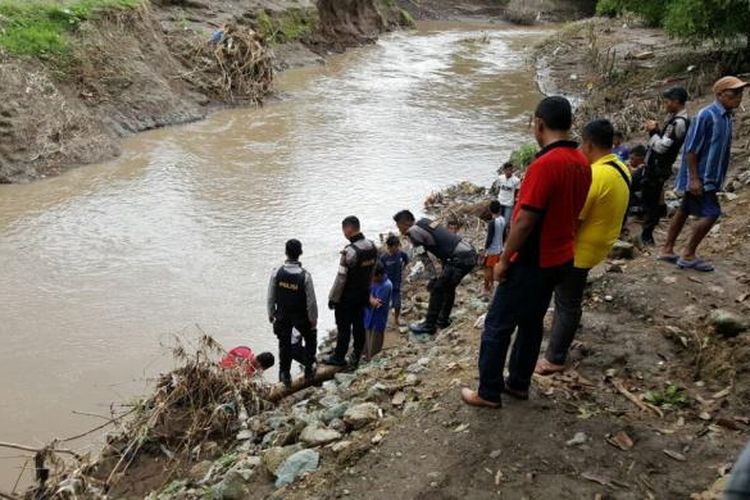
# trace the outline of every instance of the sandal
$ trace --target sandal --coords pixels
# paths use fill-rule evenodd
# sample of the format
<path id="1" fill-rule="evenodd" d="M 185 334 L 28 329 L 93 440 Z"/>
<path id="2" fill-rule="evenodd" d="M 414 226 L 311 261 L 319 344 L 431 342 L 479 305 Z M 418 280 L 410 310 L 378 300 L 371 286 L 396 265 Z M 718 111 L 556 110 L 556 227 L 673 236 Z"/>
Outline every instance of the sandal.
<path id="1" fill-rule="evenodd" d="M 546 358 L 542 358 L 537 361 L 534 373 L 541 376 L 546 376 L 551 375 L 555 373 L 565 371 L 566 367 L 565 365 L 560 365 L 553 363 L 549 362 Z"/>
<path id="2" fill-rule="evenodd" d="M 680 258 L 676 263 L 678 268 L 683 269 L 690 269 L 701 272 L 713 272 L 715 269 L 711 263 L 707 262 L 700 258 L 696 258 L 691 260 Z"/>
<path id="3" fill-rule="evenodd" d="M 657 258 L 658 261 L 667 262 L 672 264 L 676 264 L 680 259 L 678 255 L 672 254 L 670 255 L 659 255 Z"/>

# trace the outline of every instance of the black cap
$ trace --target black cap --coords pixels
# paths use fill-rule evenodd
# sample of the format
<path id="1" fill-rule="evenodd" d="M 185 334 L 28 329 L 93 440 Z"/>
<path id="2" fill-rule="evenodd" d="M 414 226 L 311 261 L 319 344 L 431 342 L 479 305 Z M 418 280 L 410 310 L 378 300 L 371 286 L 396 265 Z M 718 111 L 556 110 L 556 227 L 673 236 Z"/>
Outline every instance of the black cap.
<path id="1" fill-rule="evenodd" d="M 688 99 L 688 92 L 682 87 L 673 87 L 663 92 L 662 96 L 667 99 L 676 100 L 684 104 Z"/>

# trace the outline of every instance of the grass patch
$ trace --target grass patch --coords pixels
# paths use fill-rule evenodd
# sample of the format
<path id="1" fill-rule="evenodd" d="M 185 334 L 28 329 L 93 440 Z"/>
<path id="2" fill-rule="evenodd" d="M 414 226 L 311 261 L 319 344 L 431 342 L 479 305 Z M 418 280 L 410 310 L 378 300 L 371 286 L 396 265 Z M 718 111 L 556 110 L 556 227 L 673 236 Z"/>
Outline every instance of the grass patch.
<path id="1" fill-rule="evenodd" d="M 318 28 L 318 20 L 316 16 L 307 10 L 301 9 L 293 9 L 276 16 L 271 16 L 265 11 L 261 11 L 258 15 L 256 19 L 258 29 L 271 44 L 277 44 L 286 43 L 294 41 L 303 40 L 311 35 Z"/>
<path id="2" fill-rule="evenodd" d="M 77 30 L 81 23 L 96 15 L 100 11 L 110 9 L 127 9 L 136 7 L 142 4 L 144 0 L 0 0 L 0 46 L 11 54 L 40 57 L 59 56 L 70 55 L 72 35 Z"/>

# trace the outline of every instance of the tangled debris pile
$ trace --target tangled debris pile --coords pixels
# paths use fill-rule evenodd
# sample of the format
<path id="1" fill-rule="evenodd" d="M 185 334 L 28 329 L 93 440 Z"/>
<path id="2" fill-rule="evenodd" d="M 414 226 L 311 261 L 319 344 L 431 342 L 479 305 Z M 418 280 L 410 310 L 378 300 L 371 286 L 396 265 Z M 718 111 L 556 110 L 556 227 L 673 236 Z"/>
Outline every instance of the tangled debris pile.
<path id="1" fill-rule="evenodd" d="M 271 91 L 273 79 L 273 56 L 263 35 L 246 26 L 227 25 L 213 40 L 199 35 L 187 36 L 179 33 L 170 37 L 170 44 L 175 52 L 189 70 L 182 74 L 182 78 L 204 93 L 222 101 L 233 103 L 244 101 L 258 104 Z"/>

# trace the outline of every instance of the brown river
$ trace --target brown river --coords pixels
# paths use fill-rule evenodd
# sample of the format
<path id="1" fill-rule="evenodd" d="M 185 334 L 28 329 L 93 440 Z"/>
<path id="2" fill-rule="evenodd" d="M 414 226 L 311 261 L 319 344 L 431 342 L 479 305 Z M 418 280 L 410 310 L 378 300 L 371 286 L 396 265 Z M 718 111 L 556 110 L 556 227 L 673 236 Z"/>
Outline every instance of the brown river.
<path id="1" fill-rule="evenodd" d="M 527 123 L 539 95 L 527 51 L 545 33 L 498 26 L 424 25 L 418 32 L 387 35 L 374 45 L 333 57 L 325 67 L 296 69 L 280 75 L 277 86 L 283 99 L 260 108 L 221 111 L 202 122 L 143 133 L 124 141 L 122 157 L 108 163 L 80 168 L 58 177 L 26 185 L 0 186 L 0 255 L 2 283 L 0 287 L 0 440 L 35 445 L 80 433 L 101 424 L 112 403 L 127 402 L 147 392 L 152 377 L 170 366 L 169 348 L 176 334 L 194 340 L 202 329 L 226 346 L 249 345 L 256 351 L 277 349 L 265 313 L 266 286 L 272 268 L 283 261 L 283 244 L 287 238 L 298 237 L 304 244 L 303 264 L 312 272 L 322 313 L 321 330 L 334 326 L 326 307 L 327 292 L 336 272 L 338 252 L 345 243 L 339 225 L 344 215 L 358 214 L 367 236 L 394 230 L 390 216 L 404 207 L 419 212 L 425 197 L 434 189 L 463 180 L 489 184 L 498 165 L 517 145 L 530 140 Z M 0 491 L 10 491 L 24 463 L 17 452 L 0 448 Z M 84 439 L 73 446 L 84 451 L 97 445 Z"/>

